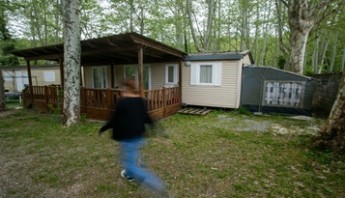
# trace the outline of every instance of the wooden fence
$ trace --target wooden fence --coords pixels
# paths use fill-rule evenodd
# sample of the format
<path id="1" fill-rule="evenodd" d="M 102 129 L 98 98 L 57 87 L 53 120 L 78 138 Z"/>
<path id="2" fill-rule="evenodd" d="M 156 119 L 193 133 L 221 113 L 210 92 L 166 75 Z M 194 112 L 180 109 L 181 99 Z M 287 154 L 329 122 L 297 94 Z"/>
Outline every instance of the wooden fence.
<path id="1" fill-rule="evenodd" d="M 88 118 L 104 120 L 108 118 L 110 114 L 114 109 L 117 103 L 122 98 L 122 91 L 114 89 L 99 89 L 83 88 L 82 86 L 80 97 L 81 113 L 86 115 Z M 22 95 L 24 108 L 32 108 L 44 112 L 62 112 L 63 102 L 63 89 L 59 86 L 32 86 L 23 90 Z M 165 88 L 154 90 L 148 90 L 144 91 L 144 96 L 147 102 L 147 107 L 149 112 L 154 119 L 164 118 L 177 112 L 181 106 L 180 89 L 178 86 L 173 88 Z M 32 89 L 33 94 L 31 97 L 30 91 Z"/>

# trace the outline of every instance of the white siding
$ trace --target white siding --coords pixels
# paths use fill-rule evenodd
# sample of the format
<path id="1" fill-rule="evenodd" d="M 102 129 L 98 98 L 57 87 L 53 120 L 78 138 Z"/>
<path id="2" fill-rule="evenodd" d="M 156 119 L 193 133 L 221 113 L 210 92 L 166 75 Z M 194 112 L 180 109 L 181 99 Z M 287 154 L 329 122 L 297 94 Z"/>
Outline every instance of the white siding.
<path id="1" fill-rule="evenodd" d="M 217 61 L 222 63 L 222 73 L 221 86 L 210 86 L 192 85 L 190 84 L 191 80 L 190 77 L 191 67 L 183 65 L 182 68 L 182 102 L 188 105 L 194 105 L 215 107 L 232 108 L 238 108 L 239 106 L 240 89 L 242 64 L 241 61 Z"/>
<path id="2" fill-rule="evenodd" d="M 157 64 L 151 64 L 151 88 L 154 89 L 158 89 L 163 87 L 165 83 L 165 63 L 161 63 Z"/>
<path id="3" fill-rule="evenodd" d="M 250 59 L 249 55 L 247 54 L 248 55 L 244 56 L 242 60 L 241 59 L 242 64 L 248 65 L 249 64 L 253 64 Z"/>
<path id="4" fill-rule="evenodd" d="M 32 82 L 34 86 L 38 86 L 55 85 L 59 85 L 61 84 L 60 79 L 60 71 L 58 67 L 46 67 L 42 66 L 42 68 L 38 67 L 32 67 L 31 70 Z M 18 68 L 16 67 L 17 68 L 6 69 L 8 68 L 3 69 L 3 73 L 9 74 L 11 74 L 7 76 L 9 77 L 4 79 L 4 88 L 12 92 L 20 92 L 24 88 L 24 84 L 29 84 L 28 81 L 27 67 Z M 54 75 L 54 80 L 52 81 L 45 81 L 44 76 L 44 72 L 50 72 Z M 10 77 L 14 77 L 12 79 L 8 78 Z"/>

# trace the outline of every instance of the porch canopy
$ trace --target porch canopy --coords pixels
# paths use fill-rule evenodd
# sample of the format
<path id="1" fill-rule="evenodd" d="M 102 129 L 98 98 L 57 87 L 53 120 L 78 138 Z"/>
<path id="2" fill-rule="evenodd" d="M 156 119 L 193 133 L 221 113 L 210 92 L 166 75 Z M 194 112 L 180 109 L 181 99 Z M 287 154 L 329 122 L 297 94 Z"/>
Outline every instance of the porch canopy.
<path id="1" fill-rule="evenodd" d="M 81 66 L 100 66 L 109 65 L 111 69 L 111 89 L 114 85 L 114 72 L 113 68 L 115 65 L 134 64 L 138 64 L 138 71 L 139 91 L 142 96 L 150 99 L 151 105 L 149 107 L 152 113 L 156 113 L 158 117 L 163 117 L 179 108 L 181 95 L 181 72 L 179 78 L 179 87 L 166 90 L 153 90 L 144 92 L 143 85 L 143 63 L 157 63 L 178 62 L 180 67 L 179 71 L 180 73 L 183 59 L 186 53 L 174 48 L 154 40 L 133 32 L 81 41 Z M 48 93 L 56 91 L 49 91 L 48 88 L 33 87 L 31 75 L 30 61 L 40 60 L 57 61 L 59 62 L 61 77 L 61 84 L 64 88 L 64 60 L 64 44 L 53 45 L 13 51 L 12 53 L 17 56 L 22 57 L 26 60 L 28 73 L 29 85 L 29 90 L 26 90 L 29 102 L 27 106 L 38 107 L 42 106 L 42 109 L 48 109 L 49 98 L 56 98 L 55 96 L 50 97 Z M 83 111 L 95 118 L 104 118 L 113 106 L 113 101 L 108 98 L 115 98 L 118 94 L 116 90 L 111 90 L 107 92 L 104 90 L 95 90 L 83 89 L 84 97 L 85 101 L 82 101 Z M 94 98 L 92 100 L 87 100 L 89 95 L 97 95 L 98 98 Z M 165 107 L 171 107 L 170 109 Z"/>
<path id="2" fill-rule="evenodd" d="M 112 66 L 122 64 L 138 64 L 138 76 L 140 93 L 143 94 L 143 63 L 179 62 L 180 66 L 181 62 L 186 53 L 162 43 L 136 33 L 131 32 L 129 33 L 119 34 L 105 37 L 86 40 L 81 41 L 81 66 L 111 65 Z M 57 61 L 59 62 L 61 75 L 61 84 L 63 87 L 64 77 L 63 67 L 64 45 L 62 44 L 58 44 L 56 45 L 46 46 L 20 50 L 13 51 L 12 54 L 24 58 L 27 62 L 29 85 L 32 86 L 31 77 L 30 61 L 40 60 Z M 113 75 L 112 77 L 112 87 L 113 85 Z"/>
<path id="3" fill-rule="evenodd" d="M 143 52 L 143 62 L 147 63 L 166 62 L 179 60 L 183 58 L 186 53 L 159 42 L 136 33 L 133 32 L 127 33 L 99 38 L 86 40 L 81 41 L 81 65 L 84 66 L 107 65 L 112 64 L 133 64 L 138 63 L 138 53 L 142 48 Z M 17 56 L 22 57 L 26 60 L 32 61 L 35 60 L 41 60 L 58 61 L 63 58 L 64 47 L 62 43 L 57 45 L 54 45 L 13 51 L 12 53 Z"/>

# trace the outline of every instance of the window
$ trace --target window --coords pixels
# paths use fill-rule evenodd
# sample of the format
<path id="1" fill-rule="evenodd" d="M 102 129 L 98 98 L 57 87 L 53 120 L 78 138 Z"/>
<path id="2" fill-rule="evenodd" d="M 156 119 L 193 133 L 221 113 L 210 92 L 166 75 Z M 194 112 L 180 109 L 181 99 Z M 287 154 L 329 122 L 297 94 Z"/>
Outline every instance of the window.
<path id="1" fill-rule="evenodd" d="M 277 106 L 298 107 L 302 106 L 303 104 L 303 94 L 305 86 L 305 82 L 285 82 L 269 81 L 265 81 L 264 101 L 263 102 L 264 105 Z"/>
<path id="2" fill-rule="evenodd" d="M 178 82 L 178 65 L 172 64 L 174 65 L 166 65 L 166 84 L 177 84 Z"/>
<path id="3" fill-rule="evenodd" d="M 222 68 L 222 64 L 220 63 L 192 63 L 191 68 L 191 85 L 209 85 L 220 86 L 221 84 Z"/>
<path id="4" fill-rule="evenodd" d="M 210 83 L 208 84 L 212 83 L 212 65 L 200 65 L 200 83 Z"/>
<path id="5" fill-rule="evenodd" d="M 29 84 L 28 75 L 26 71 L 16 71 L 15 74 L 17 89 L 17 91 L 22 91 L 25 87 L 25 86 Z M 36 80 L 36 84 L 37 86 L 37 82 Z"/>
<path id="6" fill-rule="evenodd" d="M 55 75 L 54 71 L 44 71 L 43 73 L 44 81 L 47 82 L 55 82 Z"/>
<path id="7" fill-rule="evenodd" d="M 133 78 L 137 81 L 138 81 L 138 66 L 136 65 L 126 65 L 124 68 L 124 79 L 128 79 Z M 146 90 L 150 89 L 151 85 L 151 77 L 150 66 L 148 65 L 144 65 L 143 70 L 143 85 L 145 90 Z"/>
<path id="8" fill-rule="evenodd" d="M 106 88 L 107 86 L 107 76 L 106 67 L 93 67 L 93 84 L 94 88 Z"/>
<path id="9" fill-rule="evenodd" d="M 15 77 L 12 71 L 3 71 L 2 74 L 3 72 L 3 76 L 4 80 L 10 82 L 11 81 L 12 82 Z"/>

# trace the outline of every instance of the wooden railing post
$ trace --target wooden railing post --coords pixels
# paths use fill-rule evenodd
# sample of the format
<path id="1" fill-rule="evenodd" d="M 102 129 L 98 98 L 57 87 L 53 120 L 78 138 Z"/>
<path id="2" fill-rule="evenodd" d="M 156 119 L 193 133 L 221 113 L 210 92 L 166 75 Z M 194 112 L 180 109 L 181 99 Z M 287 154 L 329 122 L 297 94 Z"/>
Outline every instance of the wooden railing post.
<path id="1" fill-rule="evenodd" d="M 111 89 L 108 88 L 106 93 L 107 95 L 108 105 L 107 103 L 108 108 L 110 111 L 110 113 L 113 109 L 113 105 L 114 107 L 113 103 L 113 99 L 114 100 L 112 96 L 112 92 Z"/>
<path id="2" fill-rule="evenodd" d="M 85 114 L 87 114 L 87 103 L 86 99 L 87 99 L 86 95 L 86 91 L 85 88 L 81 87 L 81 94 L 82 104 L 84 105 L 83 108 L 84 111 L 82 112 Z"/>
<path id="3" fill-rule="evenodd" d="M 166 103 L 167 104 L 166 89 L 164 86 L 162 91 L 163 93 L 163 110 L 164 114 L 163 112 L 164 118 L 166 115 L 166 105 L 167 107 Z"/>
<path id="4" fill-rule="evenodd" d="M 48 103 L 49 99 L 48 92 L 48 87 L 46 86 L 44 86 L 44 90 L 45 102 L 45 107 L 47 111 L 49 111 L 49 107 Z"/>

